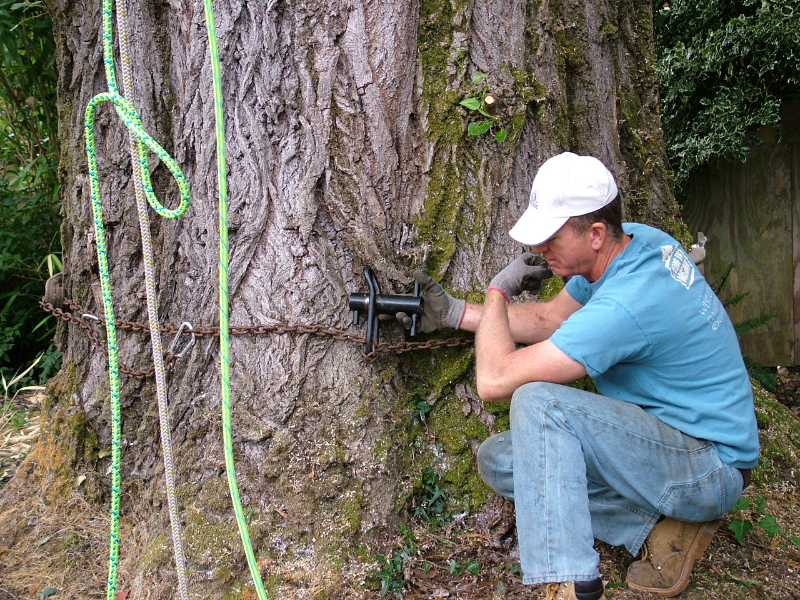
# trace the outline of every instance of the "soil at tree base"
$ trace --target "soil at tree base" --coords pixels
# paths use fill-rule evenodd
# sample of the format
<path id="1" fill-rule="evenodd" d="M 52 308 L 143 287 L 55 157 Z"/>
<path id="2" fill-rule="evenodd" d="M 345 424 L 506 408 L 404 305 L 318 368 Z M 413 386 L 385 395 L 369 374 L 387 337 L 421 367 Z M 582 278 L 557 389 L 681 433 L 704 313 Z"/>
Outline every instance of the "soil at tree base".
<path id="1" fill-rule="evenodd" d="M 58 598 L 105 598 L 107 522 L 105 508 L 83 499 L 79 482 L 57 514 L 49 511 L 38 488 L 34 462 L 19 455 L 0 464 L 0 474 L 5 474 L 0 486 L 0 600 L 36 598 L 49 587 L 59 589 Z M 395 569 L 375 562 L 373 574 L 361 589 L 340 589 L 329 598 L 381 598 L 382 582 L 378 572 L 394 587 L 385 597 L 416 599 L 532 599 L 544 597 L 544 587 L 522 586 L 515 537 L 513 503 L 494 496 L 479 514 L 462 517 L 442 526 L 409 517 L 406 535 L 386 540 L 386 557 L 406 549 L 406 558 Z M 759 598 L 782 600 L 800 600 L 800 550 L 780 535 L 773 538 L 756 526 L 740 544 L 727 526 L 735 516 L 728 515 L 704 557 L 696 563 L 689 587 L 679 597 L 685 600 L 720 600 Z M 800 536 L 800 495 L 796 477 L 762 487 L 754 484 L 745 496 L 753 498 L 764 495 L 768 514 L 776 516 L 786 536 Z M 602 573 L 608 584 L 606 598 L 645 598 L 625 587 L 626 566 L 634 559 L 625 550 L 598 543 Z M 772 394 L 796 416 L 800 410 L 800 371 L 793 369 L 780 378 L 780 386 Z M 282 589 L 278 597 L 313 598 L 311 591 L 302 587 L 303 576 L 298 577 L 295 589 Z M 31 402 L 23 395 L 13 399 L 17 406 L 27 409 L 29 422 L 37 419 L 38 402 Z M 247 588 L 241 597 L 256 597 Z M 0 432 L 0 442 L 7 438 L 7 432 Z"/>

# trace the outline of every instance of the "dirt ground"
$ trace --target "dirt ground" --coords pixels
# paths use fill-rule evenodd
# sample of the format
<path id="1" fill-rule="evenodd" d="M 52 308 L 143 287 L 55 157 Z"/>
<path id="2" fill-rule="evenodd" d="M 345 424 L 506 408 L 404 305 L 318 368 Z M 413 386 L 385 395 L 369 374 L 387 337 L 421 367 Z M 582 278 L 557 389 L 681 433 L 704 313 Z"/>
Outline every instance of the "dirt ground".
<path id="1" fill-rule="evenodd" d="M 33 447 L 38 435 L 38 412 L 43 398 L 35 393 L 14 397 L 10 410 L 7 398 L 0 406 L 6 409 L 0 413 L 0 496 L 13 494 L 17 505 L 25 503 L 28 520 L 24 529 L 4 532 L 0 513 L 0 600 L 31 600 L 43 598 L 105 598 L 107 515 L 75 495 L 64 520 L 54 521 L 40 495 L 10 482 L 16 470 Z M 395 541 L 385 560 L 376 562 L 365 587 L 347 594 L 347 598 L 380 598 L 490 600 L 543 599 L 543 587 L 522 586 L 515 540 L 513 504 L 496 496 L 480 515 L 453 519 L 437 526 L 436 520 L 413 519 Z M 767 487 L 752 486 L 745 495 L 752 500 L 751 508 L 727 516 L 704 557 L 696 563 L 689 587 L 679 596 L 684 600 L 774 599 L 779 600 L 800 600 L 800 515 L 800 493 L 796 480 Z M 607 584 L 606 597 L 622 600 L 643 597 L 625 587 L 626 566 L 635 559 L 622 550 L 598 543 L 602 572 Z M 793 412 L 800 415 L 800 370 L 783 373 L 775 397 Z M 756 523 L 766 517 L 773 517 L 781 531 L 771 536 L 763 527 L 756 525 L 740 543 L 729 526 L 736 518 Z M 123 589 L 117 599 L 128 598 Z M 289 598 L 286 594 L 270 597 Z"/>

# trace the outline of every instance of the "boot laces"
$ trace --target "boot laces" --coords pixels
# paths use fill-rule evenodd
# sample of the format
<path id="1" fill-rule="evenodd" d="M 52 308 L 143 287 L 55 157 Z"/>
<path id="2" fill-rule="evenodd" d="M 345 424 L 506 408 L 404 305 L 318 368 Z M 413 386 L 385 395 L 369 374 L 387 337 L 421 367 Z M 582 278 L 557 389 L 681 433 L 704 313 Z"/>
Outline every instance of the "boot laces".
<path id="1" fill-rule="evenodd" d="M 650 547 L 650 541 L 648 538 L 643 545 L 641 551 L 641 556 L 640 561 L 643 562 L 649 561 L 653 567 L 657 570 L 662 570 L 662 565 L 654 561 L 655 557 L 651 548 Z"/>
<path id="2" fill-rule="evenodd" d="M 647 561 L 652 553 L 652 552 L 649 547 L 649 540 L 646 540 L 643 545 L 641 550 L 642 550 L 640 561 Z"/>
<path id="3" fill-rule="evenodd" d="M 545 600 L 564 600 L 568 597 L 566 595 L 568 588 L 568 583 L 554 583 L 552 584 L 548 584 L 546 590 L 546 596 Z"/>

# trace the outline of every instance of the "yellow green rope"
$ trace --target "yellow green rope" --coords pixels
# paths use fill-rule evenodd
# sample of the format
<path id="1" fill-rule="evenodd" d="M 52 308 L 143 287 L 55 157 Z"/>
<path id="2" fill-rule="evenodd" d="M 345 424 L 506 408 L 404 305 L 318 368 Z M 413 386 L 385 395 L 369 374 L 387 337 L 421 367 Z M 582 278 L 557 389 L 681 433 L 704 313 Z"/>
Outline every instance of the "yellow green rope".
<path id="1" fill-rule="evenodd" d="M 182 174 L 174 161 L 143 129 L 138 115 L 130 102 L 114 92 L 97 94 L 88 104 L 85 114 L 85 142 L 89 168 L 90 187 L 99 269 L 107 336 L 111 406 L 112 461 L 111 470 L 111 514 L 109 559 L 108 600 L 115 600 L 119 553 L 119 512 L 120 492 L 121 424 L 119 367 L 116 325 L 106 239 L 99 182 L 94 129 L 96 108 L 103 102 L 112 102 L 124 123 L 137 136 L 139 151 L 139 164 L 144 192 L 151 206 L 161 215 L 170 218 L 177 218 L 187 210 L 189 201 L 188 187 Z M 168 210 L 158 202 L 153 191 L 145 148 L 149 148 L 161 157 L 175 177 L 181 192 L 182 199 L 178 209 Z"/>
<path id="2" fill-rule="evenodd" d="M 211 58 L 215 112 L 219 211 L 220 258 L 219 263 L 220 344 L 221 387 L 223 431 L 226 469 L 233 506 L 249 568 L 259 599 L 264 600 L 268 598 L 253 550 L 237 484 L 233 451 L 231 419 L 230 352 L 229 318 L 228 265 L 229 261 L 228 222 L 227 172 L 225 154 L 225 135 L 220 65 L 212 0 L 204 0 L 204 5 Z"/>

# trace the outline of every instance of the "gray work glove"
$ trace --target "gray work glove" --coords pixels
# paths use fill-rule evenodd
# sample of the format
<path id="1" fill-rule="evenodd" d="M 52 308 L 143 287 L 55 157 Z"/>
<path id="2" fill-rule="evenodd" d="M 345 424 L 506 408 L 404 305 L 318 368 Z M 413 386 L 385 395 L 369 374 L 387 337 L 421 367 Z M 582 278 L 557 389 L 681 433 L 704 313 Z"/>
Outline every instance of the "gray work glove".
<path id="1" fill-rule="evenodd" d="M 541 257 L 527 252 L 518 257 L 493 278 L 489 287 L 499 289 L 509 302 L 512 297 L 519 295 L 525 290 L 537 295 L 542 285 L 542 280 L 552 277 L 552 273 L 546 265 L 546 261 Z"/>
<path id="2" fill-rule="evenodd" d="M 414 274 L 415 279 L 420 285 L 420 291 L 424 305 L 424 311 L 419 321 L 419 325 L 422 332 L 427 333 L 435 331 L 441 328 L 450 328 L 457 329 L 462 319 L 466 309 L 466 300 L 454 298 L 443 289 L 441 285 L 426 274 L 418 270 Z M 400 312 L 396 317 L 407 329 L 411 329 L 412 319 L 410 315 Z"/>

